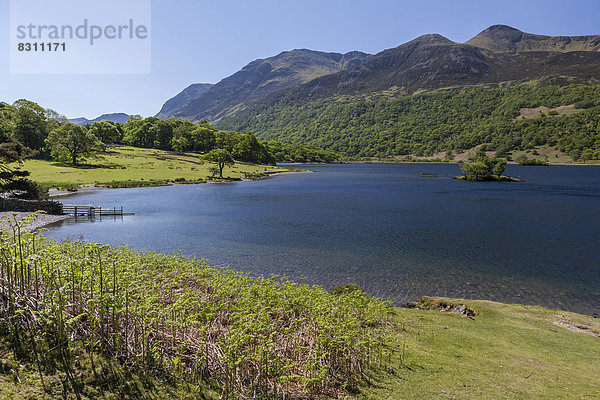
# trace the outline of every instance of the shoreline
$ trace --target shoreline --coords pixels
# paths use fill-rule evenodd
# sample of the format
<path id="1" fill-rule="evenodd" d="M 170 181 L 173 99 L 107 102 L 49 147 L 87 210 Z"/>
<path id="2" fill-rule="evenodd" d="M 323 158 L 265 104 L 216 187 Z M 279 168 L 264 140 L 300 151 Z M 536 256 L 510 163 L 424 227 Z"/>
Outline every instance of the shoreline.
<path id="1" fill-rule="evenodd" d="M 461 161 L 399 161 L 383 160 L 361 161 L 356 161 L 340 161 L 329 163 L 316 162 L 296 163 L 282 163 L 281 165 L 291 166 L 302 165 L 331 165 L 354 164 L 408 164 L 431 165 L 461 165 Z M 569 166 L 592 167 L 600 167 L 600 162 L 594 163 L 550 163 L 547 165 L 523 165 L 513 161 L 509 161 L 506 165 L 517 166 L 541 166 L 545 167 L 560 166 Z"/>
<path id="2" fill-rule="evenodd" d="M 294 174 L 300 174 L 315 173 L 315 171 L 307 170 L 299 170 L 295 171 L 285 171 L 269 173 L 266 176 L 258 177 L 254 179 L 247 179 L 243 178 L 242 181 L 257 181 L 271 178 L 277 176 L 287 175 Z"/>
<path id="3" fill-rule="evenodd" d="M 30 231 L 34 231 L 45 228 L 64 221 L 72 217 L 68 215 L 57 215 L 42 213 L 40 213 L 27 224 L 22 227 L 23 230 Z M 6 211 L 4 212 L 0 212 L 0 231 L 5 230 L 10 230 L 11 222 L 14 222 L 13 217 L 16 217 L 18 222 L 35 213 L 31 212 L 26 212 Z"/>
<path id="4" fill-rule="evenodd" d="M 460 165 L 462 162 L 454 161 L 395 161 L 382 160 L 378 161 L 344 161 L 333 163 L 307 163 L 305 164 L 320 164 L 324 165 L 331 164 L 423 164 L 430 165 L 428 164 L 451 165 Z M 593 167 L 600 167 L 600 162 L 595 164 L 589 163 L 590 164 L 576 163 L 550 163 L 547 165 L 522 165 L 516 162 L 509 161 L 506 165 L 519 166 L 541 166 L 545 167 L 552 166 L 570 166 Z M 304 165 L 305 163 L 290 163 L 284 165 Z"/>
<path id="5" fill-rule="evenodd" d="M 407 302 L 392 302 L 394 307 L 404 309 L 417 309 L 443 312 L 458 311 L 439 308 L 422 308 L 419 304 L 422 300 L 427 298 L 436 299 L 444 299 L 462 302 L 461 304 L 472 302 L 487 302 L 505 306 L 515 306 L 525 308 L 541 308 L 546 310 L 572 314 L 589 318 L 596 321 L 600 318 L 600 314 L 592 311 L 588 313 L 571 311 L 564 308 L 555 308 L 551 306 L 538 303 L 525 303 L 505 302 L 488 299 L 484 297 L 470 297 L 466 296 L 456 297 L 450 297 L 442 295 L 428 294 L 429 295 L 416 296 L 415 299 Z M 29 224 L 22 226 L 22 231 L 29 231 L 34 232 L 63 222 L 74 217 L 67 215 L 56 215 L 43 213 L 39 213 Z M 33 212 L 18 212 L 6 211 L 0 213 L 0 235 L 4 230 L 11 234 L 11 224 L 15 216 L 18 222 L 35 213 Z M 593 332 L 583 328 L 581 331 L 588 334 Z M 600 330 L 595 335 L 600 338 Z M 565 328 L 575 330 L 568 327 Z M 463 312 L 458 314 L 464 314 Z"/>
<path id="6" fill-rule="evenodd" d="M 126 189 L 145 187 L 156 187 L 182 185 L 191 185 L 213 183 L 247 182 L 250 182 L 262 180 L 278 176 L 291 174 L 314 173 L 314 171 L 306 170 L 299 170 L 293 171 L 295 170 L 268 173 L 264 176 L 251 179 L 247 178 L 244 178 L 237 180 L 230 181 L 226 180 L 207 180 L 191 182 L 180 182 L 168 181 L 161 185 L 156 185 L 124 187 Z M 94 184 L 83 184 L 74 189 L 65 190 L 53 189 L 49 189 L 49 197 L 52 199 L 66 197 L 83 193 L 109 189 L 123 189 L 121 188 L 114 188 L 106 186 Z"/>

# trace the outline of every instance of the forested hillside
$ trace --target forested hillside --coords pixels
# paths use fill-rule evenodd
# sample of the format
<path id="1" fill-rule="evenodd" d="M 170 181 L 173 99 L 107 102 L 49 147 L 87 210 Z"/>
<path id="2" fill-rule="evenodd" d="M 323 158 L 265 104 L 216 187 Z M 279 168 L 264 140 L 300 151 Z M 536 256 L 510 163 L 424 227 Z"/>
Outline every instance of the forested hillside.
<path id="1" fill-rule="evenodd" d="M 429 156 L 444 151 L 461 151 L 485 143 L 487 151 L 496 151 L 501 155 L 513 150 L 524 150 L 543 145 L 554 146 L 559 150 L 567 153 L 575 160 L 600 159 L 600 86 L 582 84 L 573 79 L 547 78 L 542 81 L 505 87 L 498 85 L 460 87 L 430 91 L 395 97 L 385 93 L 375 95 L 353 96 L 341 96 L 313 101 L 298 105 L 293 93 L 270 104 L 256 104 L 223 120 L 218 124 L 219 128 L 242 131 L 253 130 L 261 139 L 270 140 L 297 141 L 331 150 L 350 157 L 389 157 L 406 155 Z"/>

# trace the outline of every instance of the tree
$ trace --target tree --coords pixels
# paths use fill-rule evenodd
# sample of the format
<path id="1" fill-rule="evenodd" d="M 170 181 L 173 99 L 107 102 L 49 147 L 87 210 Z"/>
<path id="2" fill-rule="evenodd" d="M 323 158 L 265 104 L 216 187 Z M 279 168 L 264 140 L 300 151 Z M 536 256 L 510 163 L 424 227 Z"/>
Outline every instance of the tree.
<path id="1" fill-rule="evenodd" d="M 48 127 L 46 119 L 46 110 L 37 104 L 27 100 L 21 99 L 12 104 L 15 110 L 14 115 L 14 122 L 15 126 L 13 135 L 14 139 L 18 141 L 28 148 L 35 150 L 40 150 L 44 147 L 44 142 L 48 134 Z"/>
<path id="2" fill-rule="evenodd" d="M 463 174 L 467 180 L 481 181 L 488 180 L 492 180 L 495 178 L 499 178 L 503 175 L 506 163 L 506 160 L 502 159 L 490 158 L 485 156 L 481 156 L 476 161 L 465 163 L 462 167 Z"/>
<path id="3" fill-rule="evenodd" d="M 152 125 L 150 129 L 150 133 L 154 140 L 152 147 L 163 150 L 171 150 L 172 148 L 171 142 L 173 137 L 173 126 L 170 122 L 165 120 L 156 119 L 152 121 Z"/>
<path id="4" fill-rule="evenodd" d="M 97 121 L 92 123 L 88 129 L 90 133 L 94 134 L 96 137 L 106 144 L 116 143 L 120 142 L 122 138 L 121 133 L 117 127 L 113 122 L 109 121 Z"/>
<path id="5" fill-rule="evenodd" d="M 238 132 L 230 131 L 216 131 L 215 137 L 214 148 L 219 149 L 224 149 L 233 154 L 236 144 L 240 141 L 240 135 Z"/>
<path id="6" fill-rule="evenodd" d="M 491 176 L 491 170 L 485 162 L 477 160 L 472 162 L 466 163 L 462 166 L 462 170 L 465 177 L 469 180 L 477 180 L 475 181 L 484 180 Z"/>
<path id="7" fill-rule="evenodd" d="M 21 161 L 31 156 L 35 153 L 18 142 L 9 137 L 8 130 L 5 124 L 6 121 L 0 120 L 0 193 L 8 193 L 25 198 L 42 198 L 47 196 L 47 192 L 34 182 L 28 179 L 29 172 L 8 166 L 11 162 L 21 164 Z"/>
<path id="8" fill-rule="evenodd" d="M 216 129 L 206 123 L 199 126 L 192 130 L 190 134 L 192 139 L 192 145 L 194 150 L 205 153 L 210 151 L 210 150 L 214 149 L 216 139 L 215 135 Z"/>
<path id="9" fill-rule="evenodd" d="M 123 141 L 128 144 L 133 146 L 149 148 L 152 147 L 154 141 L 150 134 L 151 123 L 147 123 L 148 119 L 144 120 L 138 115 L 130 116 L 127 122 L 123 126 L 124 134 Z"/>
<path id="10" fill-rule="evenodd" d="M 493 171 L 492 169 L 492 174 L 498 177 L 499 177 L 503 176 L 507 162 L 505 159 L 491 159 L 494 164 Z"/>
<path id="11" fill-rule="evenodd" d="M 235 146 L 233 154 L 236 159 L 254 163 L 275 164 L 275 160 L 274 156 L 269 151 L 267 147 L 259 142 L 255 136 L 251 133 L 239 135 L 239 140 Z"/>
<path id="12" fill-rule="evenodd" d="M 48 196 L 48 190 L 32 180 L 28 179 L 30 172 L 16 168 L 15 169 L 9 168 L 5 165 L 0 165 L 0 193 L 8 193 L 9 195 L 24 199 L 46 199 Z"/>
<path id="13" fill-rule="evenodd" d="M 79 159 L 83 159 L 94 155 L 103 149 L 103 144 L 94 134 L 90 132 L 84 127 L 72 123 L 68 123 L 63 125 L 59 128 L 52 131 L 46 140 L 46 146 L 50 149 L 52 157 L 63 162 L 69 162 L 74 165 L 78 164 Z"/>
<path id="14" fill-rule="evenodd" d="M 594 152 L 593 149 L 589 148 L 581 152 L 580 160 L 584 162 L 591 160 L 594 156 Z"/>
<path id="15" fill-rule="evenodd" d="M 216 163 L 219 169 L 220 178 L 223 178 L 223 169 L 226 165 L 230 167 L 233 166 L 235 162 L 231 154 L 227 150 L 221 149 L 214 149 L 207 153 L 204 157 L 205 160 Z"/>
<path id="16" fill-rule="evenodd" d="M 197 127 L 189 121 L 183 120 L 169 120 L 172 126 L 173 136 L 171 140 L 171 148 L 178 153 L 181 154 L 184 152 L 192 149 L 191 142 L 191 132 Z"/>

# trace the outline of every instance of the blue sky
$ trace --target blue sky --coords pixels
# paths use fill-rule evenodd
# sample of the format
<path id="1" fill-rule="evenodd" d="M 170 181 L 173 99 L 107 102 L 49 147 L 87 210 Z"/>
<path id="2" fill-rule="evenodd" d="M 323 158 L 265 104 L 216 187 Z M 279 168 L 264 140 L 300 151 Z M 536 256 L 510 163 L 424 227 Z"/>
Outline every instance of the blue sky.
<path id="1" fill-rule="evenodd" d="M 438 33 L 454 41 L 464 42 L 492 24 L 506 24 L 527 32 L 550 35 L 583 35 L 600 34 L 600 0 L 531 1 L 437 0 L 424 1 L 380 0 L 304 0 L 300 1 L 270 0 L 236 1 L 152 0 L 152 73 L 142 75 L 10 75 L 9 70 L 9 45 L 8 34 L 0 43 L 0 73 L 1 101 L 11 102 L 20 98 L 30 99 L 70 117 L 84 116 L 92 118 L 104 113 L 117 112 L 147 116 L 156 114 L 164 102 L 192 83 L 205 82 L 215 83 L 235 72 L 254 59 L 268 57 L 297 47 L 324 51 L 343 52 L 355 50 L 374 53 L 399 45 L 425 33 Z M 9 32 L 9 0 L 0 0 L 0 32 Z M 56 3 L 59 8 L 61 0 L 39 0 Z"/>

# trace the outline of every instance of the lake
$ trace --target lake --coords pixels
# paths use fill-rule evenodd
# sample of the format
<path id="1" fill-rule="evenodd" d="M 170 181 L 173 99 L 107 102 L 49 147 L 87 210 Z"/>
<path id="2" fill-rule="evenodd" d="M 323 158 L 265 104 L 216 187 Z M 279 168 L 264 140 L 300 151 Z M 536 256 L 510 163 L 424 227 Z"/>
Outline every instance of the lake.
<path id="1" fill-rule="evenodd" d="M 507 166 L 506 174 L 527 180 L 522 183 L 467 182 L 448 179 L 460 173 L 458 165 L 430 164 L 335 164 L 299 166 L 315 173 L 282 175 L 260 181 L 95 191 L 60 199 L 66 204 L 120 207 L 136 215 L 120 218 L 104 217 L 102 221 L 72 220 L 51 228 L 47 235 L 56 239 L 68 238 L 107 243 L 124 243 L 136 249 L 163 252 L 180 251 L 186 255 L 207 259 L 210 265 L 227 265 L 250 274 L 281 275 L 328 288 L 347 283 L 357 283 L 372 295 L 400 304 L 428 295 L 471 298 L 545 306 L 587 314 L 600 314 L 600 167 L 566 166 L 537 167 Z"/>

